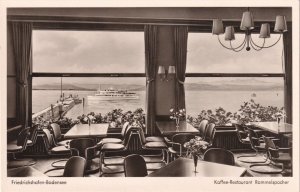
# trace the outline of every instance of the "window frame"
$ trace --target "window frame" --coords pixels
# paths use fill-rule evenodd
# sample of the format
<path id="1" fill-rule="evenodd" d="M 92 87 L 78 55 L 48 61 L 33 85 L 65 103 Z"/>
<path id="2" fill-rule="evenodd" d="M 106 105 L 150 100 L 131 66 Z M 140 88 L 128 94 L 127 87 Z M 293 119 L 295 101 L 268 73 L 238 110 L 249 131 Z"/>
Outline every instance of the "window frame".
<path id="1" fill-rule="evenodd" d="M 283 82 L 284 88 L 284 90 L 286 86 L 284 82 L 286 77 L 286 73 L 284 71 L 281 73 L 186 73 L 185 76 L 187 78 L 197 78 L 210 77 L 214 78 L 215 77 L 219 78 L 232 77 L 238 77 L 245 78 L 249 77 L 262 78 L 283 78 Z M 204 28 L 190 27 L 188 33 L 205 33 L 212 32 L 206 28 Z M 236 33 L 244 33 L 244 31 L 241 31 L 239 27 L 239 22 L 229 21 L 231 22 L 224 22 L 224 26 L 228 26 L 230 25 L 235 27 L 236 31 Z M 253 31 L 250 33 L 254 34 L 258 34 L 259 32 L 260 23 L 255 23 L 255 27 Z M 227 126 L 223 125 L 225 126 L 216 126 L 219 128 L 231 128 L 234 126 Z M 274 24 L 270 24 L 271 28 L 272 32 L 274 27 Z M 275 33 L 273 32 L 274 35 Z"/>
<path id="2" fill-rule="evenodd" d="M 76 22 L 67 23 L 63 22 L 33 22 L 33 30 L 58 30 L 67 31 L 71 30 L 80 31 L 110 31 L 133 32 L 144 32 L 142 25 L 112 24 L 98 23 L 94 23 L 82 22 L 84 23 Z M 32 72 L 29 76 L 29 80 L 28 84 L 29 88 L 29 106 L 30 114 L 32 114 L 32 84 L 33 78 L 38 77 L 95 77 L 108 77 L 112 78 L 125 77 L 146 77 L 146 72 L 142 73 L 68 73 L 64 72 L 62 73 L 48 72 L 50 73 L 44 72 Z M 32 121 L 32 117 L 33 116 L 29 115 L 29 124 L 31 127 Z M 30 65 L 34 65 L 33 63 Z"/>
<path id="3" fill-rule="evenodd" d="M 33 22 L 33 30 L 72 30 L 99 31 L 103 30 L 108 31 L 137 31 L 144 32 L 144 28 L 146 24 L 159 25 L 174 25 L 172 26 L 181 25 L 188 26 L 188 33 L 206 33 L 211 32 L 212 20 L 204 20 L 174 19 L 152 19 L 130 18 L 101 18 L 85 17 L 87 18 L 75 17 L 49 16 L 38 16 L 40 17 L 32 16 L 9 16 L 7 20 L 16 20 Z M 146 73 L 54 73 L 36 72 L 32 72 L 29 78 L 29 89 L 31 90 L 29 93 L 29 105 L 32 106 L 32 78 L 35 77 L 146 77 Z M 286 73 L 186 73 L 185 77 L 191 78 L 212 77 L 281 77 L 285 79 Z M 240 21 L 224 21 L 224 26 L 234 26 L 236 30 L 236 33 L 245 33 L 239 29 Z M 268 21 L 259 21 L 255 23 L 255 29 L 250 33 L 259 33 L 259 29 L 261 24 L 266 22 L 270 23 L 271 31 L 273 31 L 275 23 Z M 32 121 L 30 115 L 29 121 L 30 125 Z M 288 22 L 287 25 L 290 26 L 292 22 Z M 29 108 L 32 110 L 32 107 Z"/>

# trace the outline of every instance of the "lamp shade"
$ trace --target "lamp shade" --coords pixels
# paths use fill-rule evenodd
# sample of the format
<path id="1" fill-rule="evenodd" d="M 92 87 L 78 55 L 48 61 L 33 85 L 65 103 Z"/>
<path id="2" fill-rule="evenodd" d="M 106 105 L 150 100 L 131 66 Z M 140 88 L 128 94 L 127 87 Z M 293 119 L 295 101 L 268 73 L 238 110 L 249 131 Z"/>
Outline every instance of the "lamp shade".
<path id="1" fill-rule="evenodd" d="M 159 66 L 158 70 L 158 74 L 165 74 L 165 67 L 163 66 Z"/>
<path id="2" fill-rule="evenodd" d="M 232 26 L 227 26 L 225 29 L 225 40 L 228 41 L 235 40 L 235 37 L 234 32 L 235 34 L 234 27 Z"/>
<path id="3" fill-rule="evenodd" d="M 249 11 L 247 11 L 243 13 L 243 15 L 240 27 L 241 30 L 249 30 L 254 29 L 254 25 L 253 16 L 251 12 Z"/>
<path id="4" fill-rule="evenodd" d="M 261 25 L 260 33 L 259 38 L 270 38 L 270 25 L 267 23 L 265 23 Z"/>
<path id="5" fill-rule="evenodd" d="M 224 30 L 222 20 L 218 19 L 213 19 L 213 21 L 212 34 L 215 35 L 223 34 L 224 32 Z"/>
<path id="6" fill-rule="evenodd" d="M 276 16 L 276 20 L 274 30 L 274 32 L 286 32 L 287 30 L 287 26 L 285 16 Z"/>
<path id="7" fill-rule="evenodd" d="M 176 73 L 175 68 L 175 67 L 176 66 L 172 65 L 170 67 L 169 65 L 168 72 L 170 74 L 175 74 Z"/>

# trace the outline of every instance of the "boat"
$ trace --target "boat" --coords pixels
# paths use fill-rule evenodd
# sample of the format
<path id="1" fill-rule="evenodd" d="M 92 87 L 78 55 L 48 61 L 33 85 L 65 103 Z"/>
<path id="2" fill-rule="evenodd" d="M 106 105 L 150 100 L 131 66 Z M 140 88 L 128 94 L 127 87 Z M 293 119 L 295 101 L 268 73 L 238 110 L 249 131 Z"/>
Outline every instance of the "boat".
<path id="1" fill-rule="evenodd" d="M 103 90 L 100 89 L 100 86 L 99 88 L 94 95 L 91 95 L 87 96 L 87 99 L 90 100 L 132 100 L 139 99 L 139 95 L 136 94 L 136 93 L 128 91 L 129 90 L 117 90 L 112 88 Z"/>
<path id="2" fill-rule="evenodd" d="M 256 95 L 257 94 L 253 93 L 252 92 L 251 97 L 256 97 Z"/>

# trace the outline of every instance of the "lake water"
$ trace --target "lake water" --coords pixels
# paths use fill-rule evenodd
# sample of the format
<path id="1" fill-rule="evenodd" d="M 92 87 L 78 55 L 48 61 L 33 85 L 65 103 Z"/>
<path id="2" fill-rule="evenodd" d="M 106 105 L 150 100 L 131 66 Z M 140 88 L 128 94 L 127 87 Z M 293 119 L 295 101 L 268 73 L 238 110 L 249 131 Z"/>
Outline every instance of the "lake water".
<path id="1" fill-rule="evenodd" d="M 203 110 L 211 109 L 213 110 L 219 107 L 223 107 L 226 111 L 235 112 L 240 108 L 244 101 L 249 101 L 250 99 L 254 99 L 256 103 L 259 103 L 264 106 L 272 106 L 283 107 L 283 91 L 255 91 L 256 97 L 252 97 L 253 91 L 186 91 L 186 109 L 188 115 L 196 116 Z M 87 101 L 87 95 L 93 95 L 95 91 L 62 91 L 66 97 L 70 94 L 76 94 L 85 100 L 84 104 L 78 104 L 70 111 L 65 115 L 72 118 L 77 118 L 77 116 L 91 112 L 100 113 L 104 114 L 114 109 L 119 108 L 125 111 L 141 108 L 145 109 L 145 91 L 135 92 L 139 95 L 139 99 L 135 100 L 93 101 Z M 34 114 L 46 108 L 55 103 L 59 100 L 60 90 L 32 90 L 32 108 Z"/>

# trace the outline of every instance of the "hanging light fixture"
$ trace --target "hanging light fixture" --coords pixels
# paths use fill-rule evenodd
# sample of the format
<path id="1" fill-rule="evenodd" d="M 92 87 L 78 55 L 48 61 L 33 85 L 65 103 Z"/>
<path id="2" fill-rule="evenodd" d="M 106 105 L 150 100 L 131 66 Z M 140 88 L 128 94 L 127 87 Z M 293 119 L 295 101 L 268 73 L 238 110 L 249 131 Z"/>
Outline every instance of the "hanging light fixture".
<path id="1" fill-rule="evenodd" d="M 240 27 L 241 30 L 245 31 L 245 36 L 243 42 L 239 45 L 235 47 L 232 46 L 232 41 L 235 40 L 235 34 L 234 27 L 232 26 L 227 26 L 225 29 L 225 41 L 229 41 L 229 46 L 224 45 L 221 41 L 219 35 L 224 33 L 224 29 L 222 20 L 218 19 L 213 19 L 212 34 L 218 36 L 218 40 L 221 45 L 225 48 L 233 51 L 238 52 L 244 49 L 245 45 L 246 47 L 247 52 L 248 51 L 252 48 L 257 51 L 267 48 L 273 47 L 274 45 L 278 43 L 281 38 L 282 34 L 283 33 L 287 31 L 287 26 L 285 18 L 285 16 L 276 16 L 275 26 L 274 28 L 274 32 L 280 33 L 278 40 L 274 43 L 270 45 L 265 45 L 266 38 L 270 38 L 270 24 L 268 23 L 262 23 L 260 31 L 259 38 L 263 38 L 263 42 L 262 45 L 257 45 L 253 40 L 251 36 L 251 32 L 254 28 L 254 22 L 252 13 L 250 12 L 248 7 L 247 11 L 243 13 L 242 19 Z"/>

